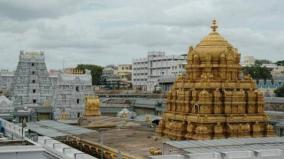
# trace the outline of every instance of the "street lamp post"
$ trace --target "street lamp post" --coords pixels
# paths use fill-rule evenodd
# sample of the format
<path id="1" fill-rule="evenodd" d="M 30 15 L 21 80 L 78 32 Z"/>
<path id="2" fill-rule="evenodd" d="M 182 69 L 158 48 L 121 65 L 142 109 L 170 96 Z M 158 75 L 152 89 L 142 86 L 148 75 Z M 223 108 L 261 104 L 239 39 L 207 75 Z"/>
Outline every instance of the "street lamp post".
<path id="1" fill-rule="evenodd" d="M 103 133 L 101 132 L 99 132 L 100 137 L 101 151 L 101 159 L 103 159 Z"/>
<path id="2" fill-rule="evenodd" d="M 26 126 L 26 121 L 25 117 L 22 121 L 22 141 L 24 138 L 24 129 L 27 125 Z"/>
<path id="3" fill-rule="evenodd" d="M 117 159 L 122 159 L 121 151 L 118 151 Z"/>
<path id="4" fill-rule="evenodd" d="M 13 119 L 13 123 L 15 126 L 16 121 L 17 120 Z M 13 135 L 14 137 L 13 132 L 13 131 L 11 131 L 12 139 L 13 141 Z"/>

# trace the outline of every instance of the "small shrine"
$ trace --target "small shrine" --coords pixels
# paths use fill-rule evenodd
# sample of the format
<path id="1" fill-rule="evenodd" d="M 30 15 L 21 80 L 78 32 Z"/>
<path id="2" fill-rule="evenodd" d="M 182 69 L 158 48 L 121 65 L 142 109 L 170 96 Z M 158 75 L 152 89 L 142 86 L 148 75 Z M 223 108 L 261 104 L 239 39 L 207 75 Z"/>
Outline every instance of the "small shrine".
<path id="1" fill-rule="evenodd" d="M 100 107 L 100 101 L 98 97 L 99 96 L 89 96 L 85 97 L 85 117 L 86 117 L 100 116 L 101 114 L 100 109 L 99 105 Z"/>

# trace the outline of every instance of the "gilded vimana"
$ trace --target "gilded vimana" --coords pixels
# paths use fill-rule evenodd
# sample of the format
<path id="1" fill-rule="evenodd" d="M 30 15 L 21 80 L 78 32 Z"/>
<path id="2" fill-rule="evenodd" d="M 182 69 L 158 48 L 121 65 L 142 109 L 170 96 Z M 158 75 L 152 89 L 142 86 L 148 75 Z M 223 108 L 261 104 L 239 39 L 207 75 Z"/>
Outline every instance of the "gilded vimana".
<path id="1" fill-rule="evenodd" d="M 26 0 L 0 0 L 0 68 L 0 159 L 284 159 L 284 52 L 284 28 L 284 1 L 276 0 L 269 1 L 265 0 L 252 1 L 244 0 L 109 0 L 50 0 L 46 1 Z"/>
<path id="2" fill-rule="evenodd" d="M 274 135 L 273 125 L 268 124 L 268 117 L 264 111 L 264 100 L 263 93 L 258 90 L 254 81 L 249 75 L 242 75 L 240 61 L 241 56 L 237 49 L 234 47 L 218 33 L 217 28 L 216 20 L 213 20 L 211 27 L 212 31 L 194 48 L 190 46 L 187 57 L 186 73 L 178 77 L 167 95 L 167 106 L 159 125 L 156 131 L 160 134 L 176 140 L 182 140 L 186 139 L 190 140 L 228 138 L 231 137 L 266 137 Z"/>

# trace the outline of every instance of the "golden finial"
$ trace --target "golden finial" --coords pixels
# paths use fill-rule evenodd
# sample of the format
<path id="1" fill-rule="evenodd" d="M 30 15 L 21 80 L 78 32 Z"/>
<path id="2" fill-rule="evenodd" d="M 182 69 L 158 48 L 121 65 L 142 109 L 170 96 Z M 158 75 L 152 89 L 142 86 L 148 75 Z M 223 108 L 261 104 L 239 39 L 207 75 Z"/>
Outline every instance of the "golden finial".
<path id="1" fill-rule="evenodd" d="M 213 19 L 211 27 L 213 32 L 217 32 L 216 31 L 218 27 L 216 23 L 216 19 Z"/>

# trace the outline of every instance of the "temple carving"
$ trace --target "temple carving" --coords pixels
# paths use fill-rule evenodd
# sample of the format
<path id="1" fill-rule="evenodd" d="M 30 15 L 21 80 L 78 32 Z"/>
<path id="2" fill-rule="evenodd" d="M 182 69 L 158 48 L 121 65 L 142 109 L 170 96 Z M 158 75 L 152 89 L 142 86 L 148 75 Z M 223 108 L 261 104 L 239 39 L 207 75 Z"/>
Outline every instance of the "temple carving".
<path id="1" fill-rule="evenodd" d="M 217 32 L 216 20 L 214 20 L 211 26 L 212 30 L 195 48 L 190 47 L 188 53 L 188 57 L 185 74 L 177 78 L 167 96 L 167 107 L 156 131 L 160 134 L 176 140 L 180 140 L 187 139 L 191 140 L 204 139 L 213 139 L 235 137 L 253 137 L 274 136 L 274 129 L 268 122 L 268 117 L 264 111 L 264 98 L 262 93 L 256 89 L 256 85 L 252 78 L 247 75 L 242 75 L 240 63 L 240 52 L 235 48 Z"/>
<path id="2" fill-rule="evenodd" d="M 100 101 L 98 96 L 88 96 L 86 97 L 85 98 L 85 117 L 90 117 L 99 116 L 101 115 L 100 108 Z"/>

